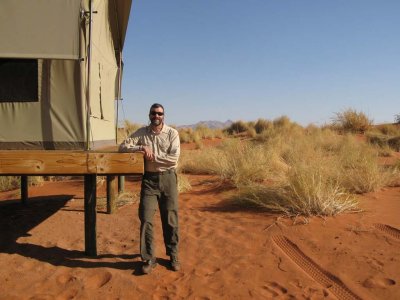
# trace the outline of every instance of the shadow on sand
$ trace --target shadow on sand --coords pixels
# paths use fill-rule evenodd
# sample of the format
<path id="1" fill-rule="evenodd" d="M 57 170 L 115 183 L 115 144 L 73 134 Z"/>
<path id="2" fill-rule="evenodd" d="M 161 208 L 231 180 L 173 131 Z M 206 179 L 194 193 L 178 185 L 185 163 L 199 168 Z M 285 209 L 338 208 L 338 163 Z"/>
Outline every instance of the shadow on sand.
<path id="1" fill-rule="evenodd" d="M 0 253 L 17 254 L 22 256 L 31 258 L 57 266 L 88 268 L 108 267 L 127 270 L 133 269 L 135 274 L 139 275 L 141 269 L 142 263 L 138 261 L 132 262 L 132 259 L 139 257 L 139 254 L 125 255 L 104 254 L 93 258 L 87 257 L 83 251 L 65 249 L 58 247 L 46 247 L 39 245 L 28 243 L 18 243 L 17 240 L 21 237 L 25 237 L 30 236 L 29 231 L 39 225 L 58 211 L 64 208 L 67 202 L 74 197 L 71 195 L 59 195 L 53 196 L 30 197 L 28 205 L 23 205 L 20 201 L 12 200 L 6 200 L 1 202 L 0 207 Z M 100 259 L 115 258 L 129 261 L 106 262 Z M 82 235 L 84 233 L 82 227 Z"/>

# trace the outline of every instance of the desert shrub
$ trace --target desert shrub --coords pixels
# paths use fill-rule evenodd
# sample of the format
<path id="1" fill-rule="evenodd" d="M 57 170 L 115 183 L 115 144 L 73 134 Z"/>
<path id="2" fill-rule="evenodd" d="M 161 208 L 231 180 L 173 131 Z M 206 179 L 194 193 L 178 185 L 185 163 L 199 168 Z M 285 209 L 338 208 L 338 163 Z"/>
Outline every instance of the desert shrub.
<path id="1" fill-rule="evenodd" d="M 249 129 L 247 131 L 247 136 L 252 137 L 250 138 L 255 138 L 257 135 L 257 133 L 254 127 L 249 127 Z"/>
<path id="2" fill-rule="evenodd" d="M 225 137 L 225 134 L 223 130 L 218 128 L 219 129 L 214 129 L 214 137 L 217 138 L 221 139 Z"/>
<path id="3" fill-rule="evenodd" d="M 178 129 L 179 134 L 181 143 L 192 143 L 190 142 L 200 143 L 202 138 L 203 139 L 222 138 L 226 137 L 222 129 L 218 128 L 210 128 L 206 126 L 202 125 L 198 125 L 194 130 L 191 128 L 182 128 Z"/>
<path id="4" fill-rule="evenodd" d="M 260 118 L 256 121 L 256 122 L 254 126 L 255 129 L 257 134 L 259 134 L 267 130 L 272 128 L 273 126 L 272 122 L 268 120 Z"/>
<path id="5" fill-rule="evenodd" d="M 178 131 L 181 144 L 182 143 L 190 143 L 194 141 L 194 132 L 192 128 L 182 128 L 178 129 Z"/>
<path id="6" fill-rule="evenodd" d="M 20 176 L 0 176 L 0 191 L 6 191 L 15 189 L 20 188 L 21 184 Z M 43 184 L 44 180 L 43 176 L 28 176 L 28 185 L 31 186 L 38 186 L 42 184 Z"/>
<path id="7" fill-rule="evenodd" d="M 204 139 L 209 138 L 213 138 L 214 136 L 214 131 L 208 127 L 203 125 L 200 125 L 196 127 L 194 131 L 198 134 L 200 138 Z"/>
<path id="8" fill-rule="evenodd" d="M 387 186 L 394 187 L 399 187 L 400 185 L 400 158 L 396 163 L 392 165 L 386 166 L 387 170 L 387 171 L 390 175 L 390 178 L 388 182 Z"/>
<path id="9" fill-rule="evenodd" d="M 249 121 L 246 123 L 248 128 L 254 128 L 255 126 L 255 122 L 253 121 Z"/>
<path id="10" fill-rule="evenodd" d="M 15 189 L 19 187 L 20 185 L 20 180 L 18 176 L 0 176 L 0 191 L 6 191 Z"/>
<path id="11" fill-rule="evenodd" d="M 363 133 L 370 128 L 372 124 L 372 120 L 367 117 L 363 112 L 359 112 L 353 109 L 348 109 L 341 112 L 336 113 L 333 119 L 333 126 L 344 132 L 359 133 Z"/>
<path id="12" fill-rule="evenodd" d="M 117 142 L 119 143 L 123 141 L 125 139 L 131 134 L 133 133 L 142 126 L 142 125 L 135 123 L 133 123 L 127 120 L 126 119 L 123 123 L 123 128 L 118 129 L 117 134 Z"/>
<path id="13" fill-rule="evenodd" d="M 240 120 L 240 121 L 233 122 L 226 130 L 228 134 L 234 134 L 246 132 L 248 130 L 248 126 L 245 122 Z"/>
<path id="14" fill-rule="evenodd" d="M 304 129 L 306 134 L 308 135 L 312 135 L 317 133 L 322 130 L 321 129 L 321 128 L 317 126 L 314 124 L 311 124 L 307 125 Z"/>
<path id="15" fill-rule="evenodd" d="M 195 131 L 192 136 L 193 140 L 194 144 L 195 142 L 196 148 L 196 149 L 200 149 L 204 147 L 203 146 L 202 139 L 198 132 Z"/>
<path id="16" fill-rule="evenodd" d="M 386 135 L 378 134 L 367 134 L 367 142 L 373 145 L 379 146 L 380 147 L 384 147 L 388 146 L 388 139 L 389 139 Z"/>
<path id="17" fill-rule="evenodd" d="M 185 129 L 182 129 L 178 130 L 178 131 L 181 144 L 182 143 L 188 143 L 192 142 L 192 133 Z"/>
<path id="18" fill-rule="evenodd" d="M 272 176 L 274 172 L 270 171 L 273 166 L 271 162 L 275 157 L 265 149 L 264 145 L 256 145 L 249 142 L 236 140 L 230 140 L 224 142 L 219 146 L 215 148 L 208 148 L 207 151 L 202 151 L 182 157 L 180 165 L 183 172 L 197 174 L 214 174 L 219 176 L 221 180 L 229 180 L 235 186 L 246 184 L 250 182 L 260 182 Z"/>
<path id="19" fill-rule="evenodd" d="M 273 212 L 282 213 L 289 216 L 296 216 L 300 215 L 307 216 L 317 215 L 322 216 L 332 216 L 347 211 L 352 211 L 357 209 L 358 204 L 355 198 L 343 189 L 337 181 L 320 173 L 321 170 L 316 166 L 302 165 L 302 167 L 296 168 L 292 168 L 286 184 L 279 186 L 251 185 L 240 190 L 239 194 L 234 196 L 232 200 L 246 203 L 250 203 L 267 209 Z"/>
<path id="20" fill-rule="evenodd" d="M 189 191 L 193 188 L 192 187 L 188 178 L 184 174 L 178 173 L 178 192 L 181 193 Z"/>
<path id="21" fill-rule="evenodd" d="M 387 144 L 388 142 L 389 147 L 395 151 L 400 151 L 400 136 L 396 136 L 398 137 L 395 137 L 388 139 Z"/>
<path id="22" fill-rule="evenodd" d="M 44 177 L 42 176 L 28 176 L 28 185 L 31 186 L 41 186 L 45 181 Z"/>
<path id="23" fill-rule="evenodd" d="M 127 120 L 125 120 L 124 123 L 124 128 L 127 136 L 128 136 L 133 133 L 137 130 L 142 127 L 142 125 L 135 123 L 133 123 Z"/>
<path id="24" fill-rule="evenodd" d="M 377 130 L 379 130 L 382 134 L 391 136 L 395 136 L 400 135 L 400 127 L 394 124 L 385 124 L 377 126 Z"/>
<path id="25" fill-rule="evenodd" d="M 386 153 L 386 155 L 379 155 L 382 156 L 391 156 L 391 152 L 394 151 L 400 151 L 400 136 L 394 137 L 392 137 L 380 134 L 381 135 L 367 135 L 367 140 L 370 144 L 378 146 L 380 149 L 378 150 L 381 154 Z"/>
<path id="26" fill-rule="evenodd" d="M 178 167 L 179 171 L 183 173 L 198 174 L 207 174 L 214 175 L 219 173 L 220 167 L 226 163 L 224 161 L 227 157 L 216 148 L 210 148 L 205 151 L 200 150 L 187 152 L 182 150 L 180 160 Z"/>
<path id="27" fill-rule="evenodd" d="M 378 152 L 367 144 L 363 143 L 357 142 L 353 136 L 347 136 L 343 141 L 337 155 L 337 167 L 341 173 L 340 177 L 342 186 L 347 190 L 354 193 L 362 193 L 375 191 L 387 184 L 390 179 L 390 174 L 385 171 L 383 167 L 379 166 L 377 159 L 378 157 Z"/>
<path id="28" fill-rule="evenodd" d="M 273 126 L 276 127 L 285 128 L 289 128 L 292 124 L 292 123 L 288 117 L 284 115 L 282 116 L 277 118 L 273 120 Z"/>

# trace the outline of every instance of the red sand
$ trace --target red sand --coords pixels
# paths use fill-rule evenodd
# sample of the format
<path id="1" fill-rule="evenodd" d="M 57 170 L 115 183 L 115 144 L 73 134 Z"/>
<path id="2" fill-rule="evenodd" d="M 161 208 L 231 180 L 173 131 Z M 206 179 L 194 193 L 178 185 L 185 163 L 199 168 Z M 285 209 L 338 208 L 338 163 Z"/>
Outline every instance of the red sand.
<path id="1" fill-rule="evenodd" d="M 400 188 L 388 188 L 378 192 L 359 196 L 363 213 L 345 214 L 330 218 L 317 218 L 289 220 L 254 209 L 243 210 L 227 202 L 227 198 L 235 191 L 220 185 L 212 176 L 189 176 L 194 190 L 180 195 L 181 254 L 182 270 L 178 272 L 169 271 L 167 258 L 164 254 L 159 216 L 156 215 L 157 254 L 160 264 L 150 275 L 140 275 L 138 203 L 122 206 L 114 215 L 106 215 L 102 209 L 97 215 L 98 258 L 84 257 L 83 185 L 81 180 L 61 182 L 46 182 L 42 187 L 31 187 L 28 194 L 31 198 L 26 208 L 18 202 L 18 191 L 0 193 L 0 299 L 360 299 L 400 299 Z M 126 181 L 126 190 L 139 192 L 139 182 Z M 104 198 L 104 184 L 99 190 L 99 196 Z"/>

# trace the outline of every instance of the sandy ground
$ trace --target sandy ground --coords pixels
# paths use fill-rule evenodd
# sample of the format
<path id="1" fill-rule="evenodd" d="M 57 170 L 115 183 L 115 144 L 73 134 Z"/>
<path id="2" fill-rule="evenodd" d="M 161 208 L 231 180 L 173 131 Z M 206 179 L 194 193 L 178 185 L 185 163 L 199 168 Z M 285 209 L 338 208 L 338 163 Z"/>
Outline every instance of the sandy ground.
<path id="1" fill-rule="evenodd" d="M 388 188 L 378 192 L 359 196 L 363 213 L 346 214 L 330 218 L 286 219 L 255 209 L 244 209 L 233 205 L 227 199 L 235 191 L 219 184 L 212 176 L 189 176 L 193 190 L 180 195 L 180 220 L 181 232 L 180 255 L 183 270 L 176 272 L 170 271 L 163 247 L 159 215 L 156 215 L 157 254 L 160 265 L 148 276 L 140 273 L 138 203 L 133 203 L 120 207 L 114 215 L 104 214 L 104 207 L 98 207 L 97 224 L 98 258 L 89 258 L 84 255 L 83 183 L 81 179 L 59 182 L 46 182 L 43 186 L 29 188 L 29 205 L 23 206 L 19 201 L 18 191 L 0 193 L 0 299 L 362 299 L 400 299 L 400 188 Z M 139 181 L 127 180 L 125 189 L 138 193 Z M 99 197 L 104 197 L 104 185 L 99 188 Z"/>

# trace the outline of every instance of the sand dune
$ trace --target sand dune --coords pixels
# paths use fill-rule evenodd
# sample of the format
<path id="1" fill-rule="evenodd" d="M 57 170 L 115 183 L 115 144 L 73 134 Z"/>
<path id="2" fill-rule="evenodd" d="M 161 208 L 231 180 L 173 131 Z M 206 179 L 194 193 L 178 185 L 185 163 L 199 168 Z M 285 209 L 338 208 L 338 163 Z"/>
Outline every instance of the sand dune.
<path id="1" fill-rule="evenodd" d="M 0 210 L 0 299 L 386 299 L 400 299 L 400 217 L 400 187 L 360 196 L 363 213 L 341 215 L 333 218 L 287 219 L 256 209 L 242 209 L 225 200 L 235 191 L 221 185 L 212 176 L 189 176 L 194 190 L 180 195 L 181 252 L 182 270 L 176 273 L 168 269 L 168 261 L 163 249 L 161 227 L 156 215 L 157 252 L 160 265 L 149 275 L 140 275 L 139 240 L 139 222 L 137 216 L 137 202 L 121 207 L 114 215 L 107 215 L 101 210 L 98 214 L 98 258 L 84 257 L 83 214 L 83 186 L 80 180 L 64 182 L 49 182 L 40 187 L 30 188 L 30 204 L 24 208 L 18 201 L 18 193 L 14 191 L 1 193 Z M 127 189 L 138 192 L 138 182 L 127 182 Z M 99 197 L 104 196 L 104 186 L 99 191 Z"/>

